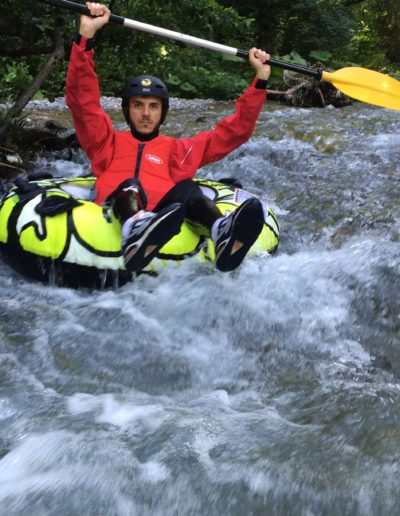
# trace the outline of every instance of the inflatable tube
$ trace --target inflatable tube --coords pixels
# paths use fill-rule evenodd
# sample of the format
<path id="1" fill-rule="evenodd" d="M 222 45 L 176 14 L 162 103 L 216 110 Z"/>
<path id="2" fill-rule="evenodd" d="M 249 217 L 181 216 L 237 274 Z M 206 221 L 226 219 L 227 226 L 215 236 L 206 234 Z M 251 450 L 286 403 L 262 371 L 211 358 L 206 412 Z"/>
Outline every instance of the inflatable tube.
<path id="1" fill-rule="evenodd" d="M 75 177 L 71 178 L 54 178 L 28 182 L 23 180 L 4 195 L 0 202 L 0 250 L 5 261 L 24 276 L 47 283 L 75 288 L 116 288 L 132 280 L 132 275 L 125 269 L 121 251 L 121 225 L 109 207 L 99 206 L 93 202 L 95 177 Z M 215 261 L 214 245 L 211 239 L 201 235 L 189 222 L 184 222 L 180 233 L 171 239 L 160 251 L 158 256 L 144 272 L 156 272 L 168 263 L 181 261 L 196 256 L 203 261 Z M 232 185 L 214 181 L 198 180 L 206 196 L 214 199 L 223 216 L 232 211 L 252 194 Z M 279 225 L 272 210 L 265 207 L 265 225 L 260 235 L 248 254 L 274 253 L 279 243 Z"/>

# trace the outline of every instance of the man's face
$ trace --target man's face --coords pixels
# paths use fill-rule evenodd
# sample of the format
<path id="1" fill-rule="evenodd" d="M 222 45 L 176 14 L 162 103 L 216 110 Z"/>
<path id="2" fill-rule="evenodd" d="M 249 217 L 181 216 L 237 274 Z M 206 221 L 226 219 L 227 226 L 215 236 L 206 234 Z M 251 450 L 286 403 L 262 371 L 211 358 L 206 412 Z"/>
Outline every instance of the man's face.
<path id="1" fill-rule="evenodd" d="M 135 96 L 130 98 L 129 103 L 129 116 L 134 127 L 139 133 L 148 134 L 152 133 L 160 124 L 162 112 L 162 101 L 158 97 L 150 96 Z"/>

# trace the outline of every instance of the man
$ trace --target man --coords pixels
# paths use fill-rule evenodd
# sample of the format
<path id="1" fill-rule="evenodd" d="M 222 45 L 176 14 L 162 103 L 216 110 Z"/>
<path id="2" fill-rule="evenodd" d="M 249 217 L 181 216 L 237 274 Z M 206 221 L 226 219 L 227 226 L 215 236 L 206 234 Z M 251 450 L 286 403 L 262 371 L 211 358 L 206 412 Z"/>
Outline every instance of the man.
<path id="1" fill-rule="evenodd" d="M 243 95 L 238 99 L 235 113 L 219 122 L 213 130 L 200 133 L 192 138 L 172 138 L 158 134 L 168 112 L 169 102 L 167 87 L 160 79 L 147 75 L 137 76 L 127 81 L 122 94 L 122 108 L 130 131 L 115 131 L 108 116 L 101 109 L 98 79 L 94 69 L 93 37 L 97 31 L 109 22 L 110 10 L 102 4 L 87 2 L 86 6 L 93 16 L 81 16 L 79 34 L 72 48 L 66 84 L 66 101 L 72 113 L 74 125 L 80 143 L 90 159 L 93 172 L 97 177 L 96 186 L 96 203 L 112 202 L 114 210 L 122 224 L 122 247 L 126 268 L 132 272 L 140 271 L 156 256 L 159 249 L 178 232 L 185 217 L 197 227 L 203 228 L 214 240 L 216 251 L 216 267 L 222 271 L 229 271 L 238 267 L 262 230 L 264 219 L 261 203 L 255 198 L 248 199 L 225 218 L 192 180 L 199 168 L 222 158 L 246 141 L 251 135 L 265 99 L 267 82 L 271 69 L 266 63 L 270 55 L 253 47 L 249 52 L 249 61 L 256 73 L 256 77 Z"/>

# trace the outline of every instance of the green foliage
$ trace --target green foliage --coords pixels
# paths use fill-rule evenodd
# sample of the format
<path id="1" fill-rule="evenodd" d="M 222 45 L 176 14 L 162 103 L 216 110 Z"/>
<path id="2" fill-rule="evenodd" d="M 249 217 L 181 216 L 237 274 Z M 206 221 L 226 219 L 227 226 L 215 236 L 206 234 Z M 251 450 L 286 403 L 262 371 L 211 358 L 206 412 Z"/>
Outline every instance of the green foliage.
<path id="1" fill-rule="evenodd" d="M 321 62 L 328 67 L 334 68 L 341 64 L 355 61 L 363 66 L 397 73 L 400 66 L 400 33 L 398 29 L 400 17 L 400 0 L 253 0 L 250 4 L 237 0 L 166 0 L 162 2 L 151 0 L 116 0 L 114 7 L 117 14 L 169 29 L 243 49 L 258 46 L 270 51 L 272 55 L 299 64 Z M 124 78 L 141 73 L 150 73 L 164 78 L 174 96 L 226 99 L 234 98 L 244 90 L 252 75 L 252 70 L 243 60 L 188 46 L 164 38 L 126 29 L 118 25 L 109 24 L 97 37 L 96 64 L 103 95 L 119 95 Z M 13 1 L 3 0 L 0 25 L 0 103 L 14 100 L 34 78 L 46 60 L 53 45 L 55 27 L 59 27 L 65 44 L 66 60 L 58 63 L 41 89 L 41 95 L 51 98 L 63 95 L 70 45 L 77 28 L 77 16 L 60 8 L 51 7 L 36 0 Z M 273 69 L 270 85 L 279 85 L 282 79 L 282 70 Z"/>
<path id="2" fill-rule="evenodd" d="M 171 96 L 177 97 L 198 98 L 200 91 L 204 98 L 213 98 L 219 100 L 233 99 L 239 96 L 245 89 L 249 82 L 238 75 L 234 76 L 230 73 L 223 71 L 217 71 L 203 67 L 198 67 L 191 70 L 192 74 L 182 73 L 182 79 L 175 75 L 169 75 L 166 80 Z"/>
<path id="3" fill-rule="evenodd" d="M 349 15 L 349 9 L 344 6 L 342 0 L 304 0 L 300 1 L 286 0 L 254 0 L 249 4 L 236 0 L 220 0 L 221 4 L 236 8 L 240 14 L 253 17 L 255 21 L 255 29 L 256 33 L 255 44 L 275 54 L 285 55 L 295 50 L 302 55 L 308 55 L 310 51 L 321 48 L 332 53 L 346 45 L 350 38 L 354 22 Z"/>
<path id="4" fill-rule="evenodd" d="M 74 30 L 73 18 L 51 8 L 35 0 L 26 0 L 22 2 L 15 2 L 11 0 L 2 0 L 2 17 L 0 24 L 0 102 L 15 100 L 28 86 L 46 61 L 54 46 L 53 42 L 55 27 L 59 25 L 66 40 L 70 39 Z M 62 94 L 62 85 L 65 80 L 65 68 L 61 64 L 44 87 L 43 94 L 50 97 Z"/>
<path id="5" fill-rule="evenodd" d="M 348 52 L 350 56 L 357 55 L 360 62 L 366 66 L 370 65 L 372 68 L 385 70 L 399 68 L 400 62 L 400 32 L 399 28 L 400 24 L 400 2 L 397 0 L 365 0 L 355 5 L 353 9 L 354 16 L 357 21 L 357 28 L 351 41 L 349 47 Z"/>
<path id="6" fill-rule="evenodd" d="M 170 88 L 172 94 L 187 98 L 199 97 L 232 98 L 243 91 L 243 84 L 247 84 L 247 78 L 244 82 L 242 77 L 248 75 L 250 67 L 239 58 L 229 59 L 220 54 L 189 46 L 163 38 L 140 32 L 133 32 L 110 24 L 100 36 L 96 52 L 96 68 L 101 81 L 101 90 L 104 95 L 119 95 L 124 79 L 130 76 L 145 73 L 159 76 L 164 79 Z M 120 0 L 117 4 L 118 14 L 157 26 L 238 47 L 249 48 L 251 39 L 251 20 L 238 15 L 233 9 L 223 7 L 214 0 L 184 0 L 178 3 L 170 1 L 161 2 L 138 0 Z M 174 77 L 175 83 L 169 81 L 170 76 Z"/>
<path id="7" fill-rule="evenodd" d="M 394 72 L 399 69 L 400 59 L 400 32 L 399 28 L 400 12 L 400 0 L 254 0 L 248 4 L 238 0 L 218 0 L 222 5 L 233 7 L 242 15 L 254 18 L 255 40 L 258 46 L 267 50 L 275 56 L 289 54 L 295 49 L 300 55 L 310 57 L 311 62 L 316 60 L 334 68 L 342 64 L 346 65 L 356 62 L 362 66 L 379 70 Z M 327 54 L 320 54 L 321 50 Z"/>
<path id="8" fill-rule="evenodd" d="M 1 98 L 3 102 L 11 102 L 14 98 L 16 91 L 22 91 L 32 79 L 27 63 L 22 61 L 17 63 L 15 63 L 10 60 L 4 58 L 0 58 L 0 70 L 2 70 L 0 77 L 0 84 Z"/>
<path id="9" fill-rule="evenodd" d="M 307 55 L 311 51 L 317 48 L 322 48 L 327 51 L 335 52 L 346 44 L 350 36 L 353 25 L 353 22 L 340 2 L 331 0 L 307 0 L 302 2 L 295 2 L 287 13 L 285 18 L 280 22 L 282 38 L 280 42 L 282 51 L 286 52 L 296 49 L 302 54 Z"/>
<path id="10" fill-rule="evenodd" d="M 310 58 L 314 59 L 320 62 L 325 63 L 330 62 L 332 58 L 332 53 L 324 50 L 314 50 L 309 53 Z"/>
<path id="11" fill-rule="evenodd" d="M 307 62 L 298 52 L 294 51 L 293 51 L 289 54 L 285 55 L 280 58 L 284 61 L 285 61 L 303 66 L 307 66 Z"/>

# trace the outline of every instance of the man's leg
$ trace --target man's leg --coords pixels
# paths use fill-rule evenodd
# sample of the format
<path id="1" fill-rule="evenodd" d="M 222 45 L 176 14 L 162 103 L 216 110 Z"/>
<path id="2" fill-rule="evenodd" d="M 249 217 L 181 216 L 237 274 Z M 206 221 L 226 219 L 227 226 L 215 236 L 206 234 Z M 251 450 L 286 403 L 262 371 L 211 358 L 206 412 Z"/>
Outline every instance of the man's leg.
<path id="1" fill-rule="evenodd" d="M 185 217 L 185 211 L 182 203 L 174 203 L 166 207 L 156 213 L 141 211 L 129 219 L 123 224 L 122 231 L 122 250 L 126 269 L 132 272 L 137 272 L 145 268 L 157 254 L 160 249 L 175 235 L 179 232 Z"/>
<path id="2" fill-rule="evenodd" d="M 191 180 L 185 180 L 174 186 L 158 204 L 155 210 L 162 208 L 173 201 L 178 201 L 184 205 L 187 219 L 196 226 L 206 230 L 206 234 L 211 236 L 215 244 L 216 252 L 216 267 L 222 271 L 230 271 L 236 269 L 241 263 L 261 232 L 264 224 L 264 213 L 261 203 L 255 197 L 247 200 L 227 216 L 223 217 L 213 201 L 204 195 L 199 185 Z"/>
<path id="3" fill-rule="evenodd" d="M 262 206 L 259 200 L 254 197 L 246 200 L 236 209 L 227 216 L 220 219 L 214 224 L 211 234 L 215 244 L 216 260 L 216 267 L 221 271 L 226 272 L 236 269 L 242 262 L 248 252 L 257 239 L 263 228 L 264 222 L 264 214 Z"/>
<path id="4" fill-rule="evenodd" d="M 200 227 L 200 232 L 208 236 L 211 234 L 211 229 L 215 221 L 222 217 L 221 213 L 218 209 L 213 201 L 206 197 L 197 183 L 191 180 L 183 180 L 175 185 L 158 203 L 154 210 L 156 212 L 174 202 L 178 202 L 183 204 L 185 208 L 185 217 L 191 222 Z"/>
<path id="5" fill-rule="evenodd" d="M 158 250 L 179 231 L 184 219 L 184 209 L 182 203 L 170 203 L 156 213 L 145 211 L 147 203 L 146 195 L 138 180 L 130 179 L 123 182 L 111 195 L 107 200 L 111 204 L 115 215 L 122 223 L 122 251 L 126 269 L 133 273 L 144 269 L 157 254 Z"/>

